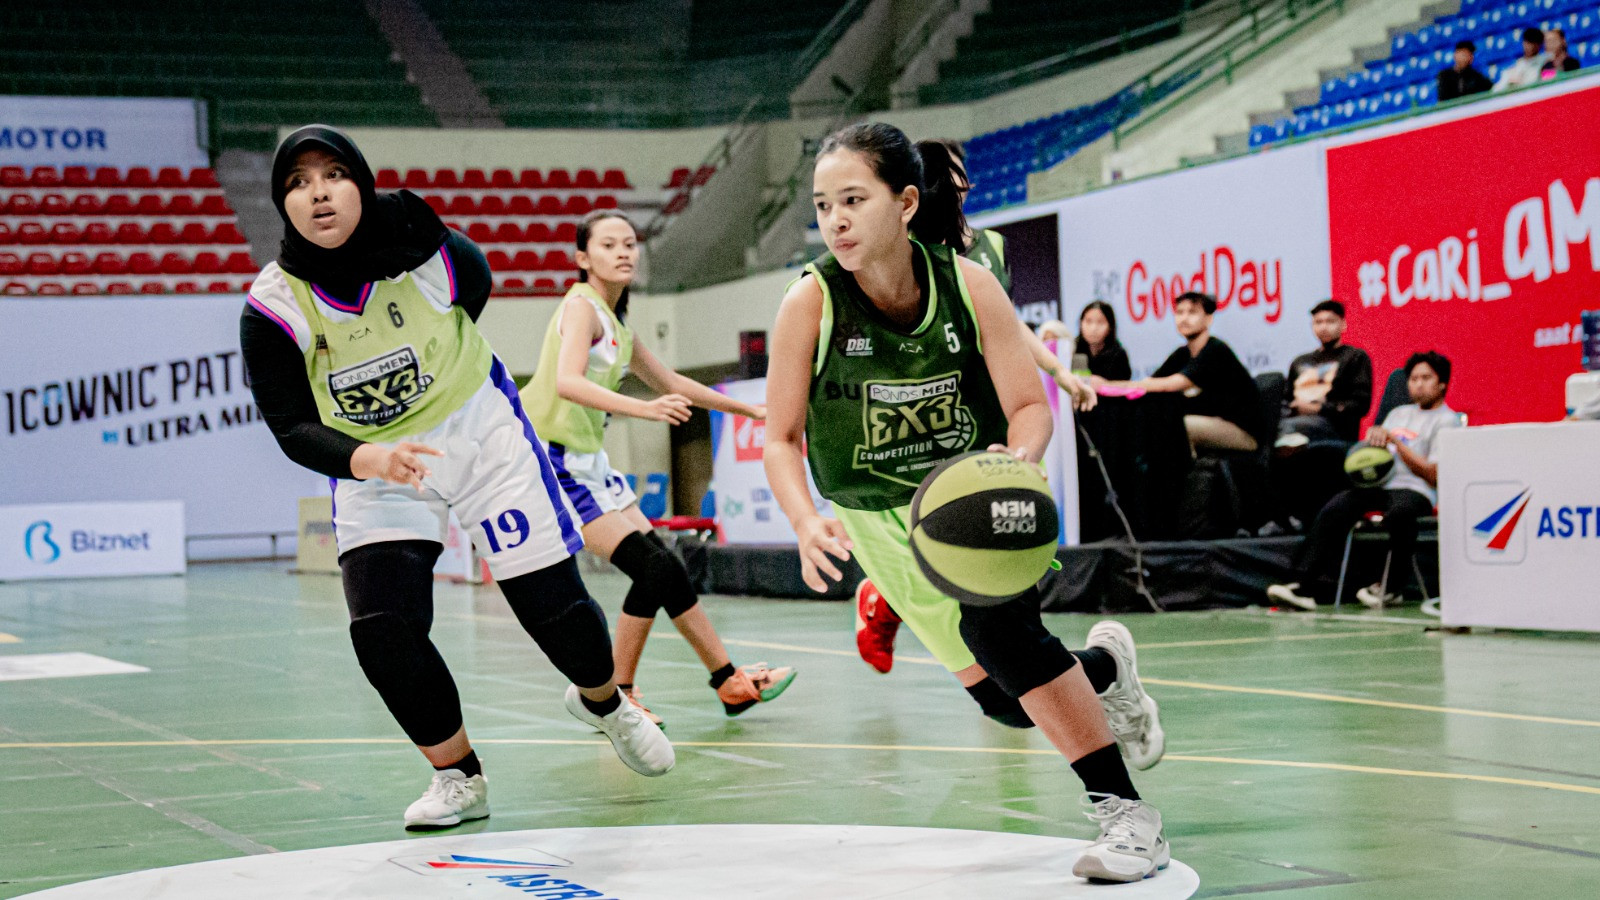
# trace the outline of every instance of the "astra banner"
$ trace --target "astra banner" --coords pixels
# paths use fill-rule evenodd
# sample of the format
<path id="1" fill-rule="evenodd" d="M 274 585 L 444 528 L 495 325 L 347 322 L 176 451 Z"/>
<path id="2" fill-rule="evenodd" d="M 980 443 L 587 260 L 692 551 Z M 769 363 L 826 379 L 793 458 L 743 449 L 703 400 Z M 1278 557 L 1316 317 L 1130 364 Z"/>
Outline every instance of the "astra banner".
<path id="1" fill-rule="evenodd" d="M 1600 308 L 1600 157 L 1593 149 L 1600 136 L 1600 87 L 1588 86 L 1444 121 L 1428 126 L 1328 148 L 1327 162 L 1333 292 L 1352 304 L 1348 341 L 1371 352 L 1378 380 L 1418 350 L 1436 349 L 1451 359 L 1454 371 L 1448 402 L 1476 424 L 1553 420 L 1564 414 L 1564 380 L 1581 367 L 1581 311 Z"/>
<path id="2" fill-rule="evenodd" d="M 187 534 L 295 533 L 298 497 L 328 493 L 327 480 L 286 460 L 255 408 L 244 376 L 238 341 L 239 295 L 132 298 L 8 299 L 0 305 L 0 334 L 7 337 L 0 357 L 0 504 L 182 500 Z M 194 555 L 206 556 L 207 544 L 195 544 Z"/>

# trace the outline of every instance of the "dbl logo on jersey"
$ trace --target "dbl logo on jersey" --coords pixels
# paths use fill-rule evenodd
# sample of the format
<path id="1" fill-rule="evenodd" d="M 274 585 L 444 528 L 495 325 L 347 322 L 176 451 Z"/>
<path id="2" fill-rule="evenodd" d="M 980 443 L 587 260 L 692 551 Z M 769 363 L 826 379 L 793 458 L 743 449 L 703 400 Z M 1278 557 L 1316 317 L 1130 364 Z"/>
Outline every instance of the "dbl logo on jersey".
<path id="1" fill-rule="evenodd" d="M 360 425 L 381 426 L 396 419 L 412 406 L 433 381 L 432 375 L 422 373 L 415 350 L 407 345 L 384 355 L 331 373 L 328 378 L 330 392 L 339 407 L 334 415 Z"/>
<path id="2" fill-rule="evenodd" d="M 737 415 L 732 415 L 735 458 L 736 462 L 762 461 L 765 439 L 765 422 L 751 419 Z"/>
<path id="3" fill-rule="evenodd" d="M 1531 499 L 1531 489 L 1521 482 L 1474 482 L 1466 487 L 1465 496 L 1467 530 L 1467 561 L 1482 564 L 1515 564 L 1525 560 L 1527 545 L 1527 528 L 1521 524 Z"/>

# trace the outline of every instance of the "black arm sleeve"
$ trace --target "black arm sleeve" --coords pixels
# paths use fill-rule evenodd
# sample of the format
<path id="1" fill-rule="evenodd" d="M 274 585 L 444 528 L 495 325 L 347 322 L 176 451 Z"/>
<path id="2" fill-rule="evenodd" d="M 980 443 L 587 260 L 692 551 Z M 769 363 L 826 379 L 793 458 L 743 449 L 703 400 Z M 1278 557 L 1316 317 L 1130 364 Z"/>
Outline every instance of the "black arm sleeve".
<path id="1" fill-rule="evenodd" d="M 475 323 L 485 307 L 493 286 L 491 271 L 485 256 L 476 244 L 458 231 L 451 229 L 445 245 L 453 270 L 456 281 L 455 305 L 462 307 Z"/>
<path id="2" fill-rule="evenodd" d="M 352 479 L 351 456 L 363 442 L 323 424 L 306 375 L 304 358 L 294 340 L 277 324 L 248 304 L 240 319 L 240 340 L 246 376 L 256 404 L 282 450 L 295 463 L 333 478 Z"/>

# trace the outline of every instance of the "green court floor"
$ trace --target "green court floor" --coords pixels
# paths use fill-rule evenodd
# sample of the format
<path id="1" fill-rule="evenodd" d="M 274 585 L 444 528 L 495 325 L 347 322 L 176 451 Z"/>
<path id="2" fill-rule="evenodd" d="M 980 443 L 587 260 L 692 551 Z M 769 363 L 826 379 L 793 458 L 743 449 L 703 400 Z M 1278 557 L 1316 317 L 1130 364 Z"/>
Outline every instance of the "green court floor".
<path id="1" fill-rule="evenodd" d="M 1414 605 L 1380 616 L 1269 615 L 1255 610 L 1122 617 L 1140 643 L 1140 667 L 1169 733 L 1167 759 L 1135 780 L 1164 814 L 1175 856 L 1200 872 L 1203 898 L 1267 893 L 1322 898 L 1600 897 L 1600 639 L 1516 633 L 1438 634 Z M 365 682 L 350 650 L 337 578 L 287 575 L 285 564 L 197 565 L 186 578 L 0 584 L 0 657 L 80 651 L 148 668 L 150 672 L 0 682 L 0 898 L 119 872 L 239 855 L 401 839 L 400 815 L 431 774 Z M 801 673 L 787 695 L 736 720 L 726 720 L 689 648 L 662 622 L 647 652 L 639 683 L 678 747 L 678 769 L 660 780 L 636 777 L 560 706 L 564 683 L 520 629 L 493 588 L 440 585 L 434 637 L 458 678 L 470 731 L 492 781 L 494 816 L 473 830 L 686 823 L 845 823 L 966 828 L 1092 839 L 1092 826 L 1078 814 L 1076 777 L 1040 736 L 994 726 L 907 634 L 894 673 L 880 676 L 856 659 L 848 604 L 709 597 L 708 607 L 738 661 L 795 664 Z M 608 612 L 616 613 L 627 582 L 612 573 L 588 578 Z M 1093 619 L 1060 615 L 1046 623 L 1077 647 Z"/>

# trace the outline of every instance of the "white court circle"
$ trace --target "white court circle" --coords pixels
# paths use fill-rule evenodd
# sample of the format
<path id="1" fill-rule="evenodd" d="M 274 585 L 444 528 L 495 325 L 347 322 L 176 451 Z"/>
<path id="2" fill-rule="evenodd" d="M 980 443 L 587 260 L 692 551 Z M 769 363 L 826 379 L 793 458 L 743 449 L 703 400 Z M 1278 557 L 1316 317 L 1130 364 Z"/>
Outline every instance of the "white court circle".
<path id="1" fill-rule="evenodd" d="M 386 900 L 532 897 L 541 900 L 793 900 L 895 898 L 926 900 L 985 897 L 1019 900 L 1099 897 L 1103 900 L 1174 900 L 1191 896 L 1200 885 L 1197 873 L 1176 860 L 1152 879 L 1129 885 L 1093 885 L 1071 875 L 1071 865 L 1088 842 L 1051 837 L 951 829 L 821 825 L 684 825 L 534 830 L 420 838 L 225 859 L 132 873 L 50 889 L 27 896 L 60 900 L 217 900 L 280 900 L 287 897 L 382 898 Z"/>

